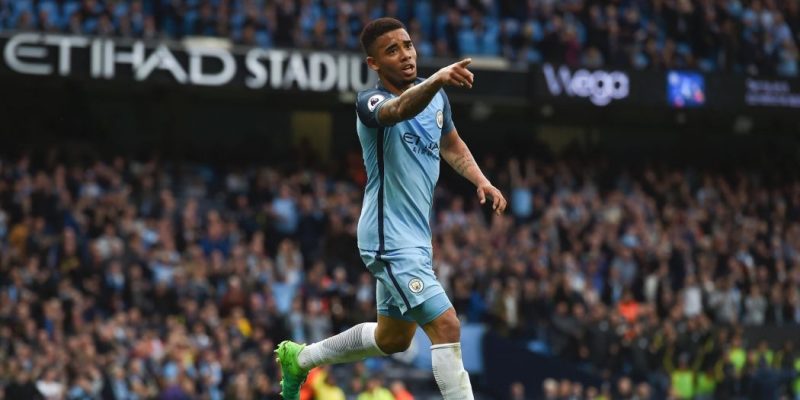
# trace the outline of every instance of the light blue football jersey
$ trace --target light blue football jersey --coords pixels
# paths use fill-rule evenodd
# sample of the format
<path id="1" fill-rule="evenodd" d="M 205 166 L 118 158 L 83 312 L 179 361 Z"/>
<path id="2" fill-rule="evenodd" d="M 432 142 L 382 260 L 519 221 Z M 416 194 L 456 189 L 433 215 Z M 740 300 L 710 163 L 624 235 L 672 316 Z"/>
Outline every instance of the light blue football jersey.
<path id="1" fill-rule="evenodd" d="M 378 113 L 385 102 L 395 96 L 379 83 L 375 88 L 362 91 L 357 95 L 357 131 L 362 148 L 367 174 L 367 183 L 357 232 L 359 249 L 382 251 L 414 247 L 431 247 L 431 237 L 430 220 L 432 212 L 433 194 L 440 172 L 439 144 L 442 136 L 454 131 L 449 101 L 443 90 L 439 91 L 423 111 L 413 118 L 388 126 L 379 122 Z"/>

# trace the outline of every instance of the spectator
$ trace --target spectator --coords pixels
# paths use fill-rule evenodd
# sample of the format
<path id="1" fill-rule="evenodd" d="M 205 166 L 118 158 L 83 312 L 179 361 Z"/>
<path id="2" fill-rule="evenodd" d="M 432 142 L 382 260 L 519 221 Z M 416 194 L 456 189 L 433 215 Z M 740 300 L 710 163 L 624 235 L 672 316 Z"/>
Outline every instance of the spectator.
<path id="1" fill-rule="evenodd" d="M 558 389 L 558 384 L 556 380 L 551 378 L 547 378 L 549 379 L 544 380 L 543 385 L 544 400 L 554 400 L 559 398 Z"/>
<path id="2" fill-rule="evenodd" d="M 6 397 L 36 398 L 39 388 L 66 397 L 128 392 L 138 397 L 274 397 L 279 378 L 270 356 L 275 343 L 287 337 L 308 338 L 340 330 L 373 316 L 375 283 L 362 268 L 353 239 L 360 203 L 357 173 L 352 180 L 339 180 L 316 171 L 279 172 L 265 167 L 220 175 L 218 168 L 206 167 L 204 178 L 190 173 L 180 177 L 158 163 L 117 159 L 74 165 L 56 159 L 43 166 L 26 157 L 0 162 L 0 358 L 8 360 L 0 372 Z M 741 325 L 782 325 L 790 328 L 799 322 L 800 252 L 796 179 L 775 177 L 767 190 L 762 176 L 770 171 L 751 171 L 733 176 L 688 168 L 642 168 L 640 171 L 614 171 L 590 158 L 537 161 L 534 172 L 520 172 L 531 195 L 532 213 L 488 218 L 445 181 L 434 205 L 435 268 L 447 281 L 456 309 L 465 320 L 491 323 L 494 330 L 526 341 L 536 339 L 542 349 L 617 381 L 627 367 L 634 397 L 641 389 L 636 385 L 646 380 L 654 397 L 672 390 L 699 395 L 758 397 L 771 394 L 794 395 L 798 356 L 791 346 L 773 352 L 766 344 L 749 343 Z M 282 197 L 295 206 L 297 226 L 289 235 L 278 234 L 273 202 Z M 508 166 L 486 170 L 508 189 L 514 186 Z M 553 395 L 577 396 L 575 382 L 559 386 L 556 381 Z M 348 387 L 344 395 L 361 393 Z M 530 159 L 517 165 L 535 166 Z"/>
<path id="3" fill-rule="evenodd" d="M 527 398 L 525 392 L 525 386 L 520 382 L 514 382 L 510 387 L 510 400 L 526 400 Z"/>
<path id="4" fill-rule="evenodd" d="M 42 376 L 36 383 L 36 388 L 39 394 L 46 399 L 57 399 L 62 397 L 66 391 L 62 379 L 58 377 L 58 372 L 53 369 L 47 369 Z"/>
<path id="5" fill-rule="evenodd" d="M 383 388 L 382 379 L 377 377 L 373 377 L 368 380 L 365 390 L 360 394 L 358 395 L 357 400 L 394 400 L 394 398 L 391 391 L 384 387 Z"/>
<path id="6" fill-rule="evenodd" d="M 413 396 L 406 388 L 404 382 L 397 380 L 391 383 L 391 391 L 393 396 L 395 400 L 414 400 Z"/>
<path id="7" fill-rule="evenodd" d="M 615 399 L 625 400 L 629 400 L 634 398 L 634 391 L 632 382 L 630 378 L 626 377 L 621 377 L 617 382 Z"/>
<path id="8" fill-rule="evenodd" d="M 327 367 L 318 368 L 312 375 L 310 372 L 306 386 L 310 386 L 309 399 L 313 398 L 331 400 L 345 400 L 345 392 L 337 385 L 335 375 L 332 373 L 331 368 L 326 366 Z"/>
<path id="9" fill-rule="evenodd" d="M 644 382 L 637 384 L 635 393 L 632 398 L 636 400 L 644 400 L 651 399 L 653 395 L 652 394 L 651 386 Z"/>
<path id="10" fill-rule="evenodd" d="M 764 324 L 767 305 L 766 299 L 761 294 L 758 286 L 753 285 L 751 288 L 750 293 L 744 300 L 744 314 L 743 323 L 753 325 L 762 325 Z"/>
<path id="11" fill-rule="evenodd" d="M 158 38 L 180 38 L 185 35 L 222 37 L 248 45 L 325 49 L 356 50 L 363 23 L 376 15 L 393 16 L 405 22 L 419 53 L 424 56 L 457 57 L 468 55 L 502 56 L 516 63 L 549 62 L 592 68 L 628 68 L 661 70 L 683 68 L 767 75 L 798 76 L 799 11 L 794 1 L 774 2 L 723 0 L 717 3 L 699 3 L 686 0 L 666 1 L 647 0 L 629 4 L 601 4 L 593 2 L 523 2 L 511 7 L 479 2 L 429 2 L 409 3 L 393 1 L 339 3 L 282 1 L 272 2 L 245 2 L 172 0 L 145 7 L 140 0 L 128 0 L 108 3 L 88 0 L 63 7 L 63 18 L 55 18 L 59 10 L 49 1 L 31 3 L 24 0 L 12 0 L 0 3 L 1 29 L 59 31 L 78 34 L 115 35 L 123 37 Z"/>

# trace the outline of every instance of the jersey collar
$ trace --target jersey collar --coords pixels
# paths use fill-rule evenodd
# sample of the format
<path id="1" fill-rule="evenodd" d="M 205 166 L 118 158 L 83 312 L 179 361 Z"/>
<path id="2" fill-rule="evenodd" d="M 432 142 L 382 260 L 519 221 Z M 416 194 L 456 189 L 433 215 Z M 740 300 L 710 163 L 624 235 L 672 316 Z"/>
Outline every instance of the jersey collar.
<path id="1" fill-rule="evenodd" d="M 375 89 L 379 89 L 388 91 L 388 90 L 383 84 L 381 79 L 379 78 L 375 86 Z M 418 76 L 415 83 L 418 84 L 426 79 Z"/>

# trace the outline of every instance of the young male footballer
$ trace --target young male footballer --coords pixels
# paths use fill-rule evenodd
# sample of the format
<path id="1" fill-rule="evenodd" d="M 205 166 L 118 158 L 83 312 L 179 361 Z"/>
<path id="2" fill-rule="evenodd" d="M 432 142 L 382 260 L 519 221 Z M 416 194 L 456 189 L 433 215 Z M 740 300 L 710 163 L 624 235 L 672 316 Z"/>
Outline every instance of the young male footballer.
<path id="1" fill-rule="evenodd" d="M 316 366 L 357 361 L 368 357 L 381 356 L 404 351 L 409 347 L 417 326 L 421 326 L 431 341 L 433 375 L 445 400 L 473 399 L 469 376 L 463 367 L 460 344 L 460 324 L 454 308 L 434 274 L 432 266 L 432 243 L 430 223 L 434 188 L 439 176 L 441 158 L 476 186 L 480 203 L 491 202 L 493 210 L 500 215 L 508 205 L 503 195 L 483 174 L 453 124 L 450 105 L 443 88 L 447 86 L 471 88 L 475 77 L 467 68 L 472 60 L 466 59 L 441 69 L 427 79 L 418 78 L 416 65 L 417 53 L 402 22 L 389 18 L 379 18 L 365 26 L 360 38 L 369 68 L 377 72 L 380 81 L 375 88 L 360 92 L 357 97 L 357 129 L 368 177 L 358 229 L 358 246 L 365 265 L 376 278 L 377 323 L 362 323 L 328 339 L 307 346 L 289 341 L 282 342 L 276 351 L 283 375 L 281 383 L 284 398 L 294 400 L 309 370 Z"/>

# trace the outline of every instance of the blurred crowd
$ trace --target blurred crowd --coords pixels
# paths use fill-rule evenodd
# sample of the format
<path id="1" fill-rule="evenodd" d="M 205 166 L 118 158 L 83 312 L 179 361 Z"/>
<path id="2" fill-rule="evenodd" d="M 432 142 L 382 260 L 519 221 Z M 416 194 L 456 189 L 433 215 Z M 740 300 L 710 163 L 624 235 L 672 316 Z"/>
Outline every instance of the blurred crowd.
<path id="1" fill-rule="evenodd" d="M 359 50 L 358 36 L 366 21 L 383 16 L 395 17 L 405 22 L 421 56 L 453 57 L 463 55 L 501 56 L 520 63 L 547 61 L 594 68 L 607 67 L 627 67 L 641 69 L 698 68 L 707 71 L 730 71 L 770 75 L 797 76 L 800 38 L 800 5 L 795 1 L 767 0 L 499 0 L 355 0 L 351 1 L 337 0 L 171 0 L 153 1 L 131 0 L 1 0 L 0 5 L 0 30 L 34 30 L 110 36 L 155 38 L 180 38 L 186 36 L 219 36 L 247 45 L 328 49 Z"/>
<path id="2" fill-rule="evenodd" d="M 453 277 L 451 289 L 458 309 L 472 318 L 483 318 L 497 330 L 510 336 L 538 339 L 538 351 L 571 360 L 609 380 L 622 375 L 644 383 L 658 397 L 669 395 L 679 399 L 742 398 L 776 399 L 784 395 L 800 396 L 800 354 L 791 341 L 772 347 L 765 341 L 749 342 L 743 337 L 743 327 L 771 325 L 798 328 L 800 321 L 800 181 L 797 176 L 740 168 L 727 173 L 688 169 L 645 167 L 636 172 L 612 170 L 605 161 L 565 160 L 552 164 L 512 159 L 496 179 L 510 189 L 512 219 L 495 218 L 486 230 L 455 201 L 454 206 L 439 214 L 439 274 Z"/>
<path id="3" fill-rule="evenodd" d="M 271 168 L 225 172 L 205 167 L 171 168 L 153 161 L 139 163 L 119 158 L 106 162 L 67 164 L 53 161 L 34 166 L 28 156 L 14 160 L 0 159 L 0 386 L 0 396 L 10 399 L 150 399 L 278 399 L 278 375 L 272 353 L 278 340 L 317 341 L 356 323 L 375 319 L 374 282 L 360 264 L 353 235 L 360 194 L 358 188 L 306 170 L 284 175 Z M 348 394 L 366 396 L 386 388 L 361 365 L 356 365 L 351 382 L 343 382 Z"/>
<path id="4" fill-rule="evenodd" d="M 511 385 L 508 400 L 528 400 L 532 399 L 541 400 L 610 400 L 614 399 L 627 400 L 649 400 L 654 398 L 651 388 L 647 383 L 635 384 L 629 377 L 621 377 L 613 388 L 610 384 L 605 384 L 598 388 L 592 386 L 586 387 L 580 382 L 565 379 L 559 380 L 548 378 L 543 382 L 540 395 L 534 396 L 528 396 L 525 385 L 521 382 L 515 382 Z"/>
<path id="5" fill-rule="evenodd" d="M 121 399 L 151 398 L 276 399 L 278 376 L 271 352 L 280 339 L 313 342 L 375 317 L 375 283 L 358 256 L 355 234 L 365 176 L 358 156 L 336 176 L 310 168 L 218 167 L 122 158 L 69 161 L 56 152 L 34 159 L 28 156 L 0 160 L 0 384 L 7 398 L 95 398 L 101 395 Z M 632 389 L 684 399 L 717 394 L 766 399 L 778 394 L 800 394 L 800 355 L 790 342 L 778 349 L 763 343 L 746 343 L 741 328 L 752 325 L 795 326 L 800 322 L 800 182 L 795 175 L 739 169 L 729 173 L 653 166 L 621 170 L 600 159 L 568 158 L 553 161 L 485 158 L 481 163 L 487 175 L 510 197 L 510 212 L 497 218 L 478 206 L 462 179 L 445 174 L 434 196 L 434 269 L 465 323 L 486 323 L 499 334 L 539 343 L 539 350 L 572 361 L 609 381 L 630 376 Z M 390 391 L 362 365 L 356 365 L 352 381 L 330 386 L 323 372 L 320 386 L 353 397 L 371 391 L 384 398 Z"/>

